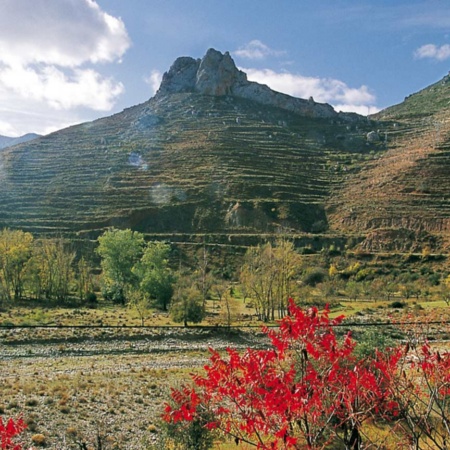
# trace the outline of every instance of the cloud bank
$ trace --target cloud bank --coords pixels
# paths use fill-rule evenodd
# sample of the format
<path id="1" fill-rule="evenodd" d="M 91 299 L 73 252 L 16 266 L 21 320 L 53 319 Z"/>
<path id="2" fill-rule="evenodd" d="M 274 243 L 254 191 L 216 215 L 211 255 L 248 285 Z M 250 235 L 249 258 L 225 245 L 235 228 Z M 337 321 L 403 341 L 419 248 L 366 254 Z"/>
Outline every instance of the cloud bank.
<path id="1" fill-rule="evenodd" d="M 328 78 L 324 78 L 306 77 L 301 75 L 288 72 L 278 72 L 268 69 L 262 69 L 242 68 L 242 70 L 247 73 L 249 80 L 268 85 L 273 90 L 293 96 L 307 99 L 312 96 L 316 102 L 323 103 L 330 103 L 337 111 L 356 112 L 363 115 L 372 114 L 380 110 L 375 106 L 376 99 L 375 95 L 371 93 L 368 87 L 363 85 L 358 88 L 351 88 L 345 83 L 339 80 Z"/>
<path id="2" fill-rule="evenodd" d="M 415 58 L 420 59 L 426 59 L 424 58 L 434 59 L 438 61 L 442 61 L 446 60 L 450 58 L 450 44 L 445 44 L 439 47 L 433 44 L 427 44 L 418 48 L 414 53 Z"/>
<path id="3" fill-rule="evenodd" d="M 3 0 L 0 18 L 0 105 L 15 105 L 13 111 L 0 107 L 0 133 L 17 135 L 30 130 L 29 124 L 37 117 L 52 117 L 57 120 L 50 124 L 49 119 L 32 130 L 43 133 L 77 121 L 77 109 L 83 108 L 98 111 L 107 111 L 112 108 L 117 98 L 124 90 L 123 85 L 110 77 L 105 77 L 98 69 L 99 64 L 118 63 L 131 43 L 122 20 L 105 13 L 94 0 L 60 0 L 56 1 L 40 0 Z"/>

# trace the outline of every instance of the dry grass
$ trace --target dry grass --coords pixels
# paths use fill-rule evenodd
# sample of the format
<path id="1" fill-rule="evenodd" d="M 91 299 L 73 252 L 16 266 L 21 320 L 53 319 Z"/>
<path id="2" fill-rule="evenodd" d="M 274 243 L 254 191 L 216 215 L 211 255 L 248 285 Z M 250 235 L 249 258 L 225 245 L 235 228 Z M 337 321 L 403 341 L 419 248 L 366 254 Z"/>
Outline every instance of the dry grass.
<path id="1" fill-rule="evenodd" d="M 112 357 L 107 355 L 92 357 L 22 358 L 0 362 L 0 368 L 3 381 L 0 386 L 0 398 L 5 405 L 4 410 L 6 415 L 15 417 L 21 413 L 29 426 L 24 436 L 26 444 L 43 445 L 50 449 L 62 448 L 77 448 L 75 441 L 93 443 L 98 432 L 102 433 L 105 441 L 110 443 L 112 448 L 142 449 L 156 438 L 158 431 L 158 425 L 165 401 L 168 397 L 169 387 L 185 380 L 194 367 L 188 369 L 176 367 L 175 361 L 180 360 L 180 355 L 168 353 L 163 355 L 136 355 Z"/>

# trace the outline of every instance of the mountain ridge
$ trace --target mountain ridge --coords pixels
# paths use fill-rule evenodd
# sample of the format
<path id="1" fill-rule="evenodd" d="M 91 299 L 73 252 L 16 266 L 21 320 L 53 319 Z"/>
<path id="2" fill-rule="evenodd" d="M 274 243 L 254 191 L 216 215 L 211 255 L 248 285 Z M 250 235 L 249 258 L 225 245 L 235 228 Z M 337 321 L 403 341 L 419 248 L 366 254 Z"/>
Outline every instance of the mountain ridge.
<path id="1" fill-rule="evenodd" d="M 0 135 L 0 149 L 1 149 L 15 145 L 35 139 L 41 136 L 41 135 L 34 133 L 27 133 L 27 134 L 17 137 L 11 137 Z"/>
<path id="2" fill-rule="evenodd" d="M 261 89 L 278 100 L 270 105 L 259 101 L 260 86 L 247 81 L 228 55 L 210 49 L 202 60 L 185 57 L 176 60 L 164 77 L 158 93 L 149 100 L 114 115 L 68 128 L 3 151 L 0 157 L 0 225 L 50 235 L 54 234 L 94 239 L 109 226 L 133 228 L 151 237 L 194 240 L 209 235 L 209 241 L 255 243 L 281 231 L 315 244 L 339 242 L 339 246 L 358 244 L 368 250 L 421 251 L 424 247 L 444 250 L 449 248 L 449 187 L 446 174 L 450 168 L 448 147 L 450 132 L 448 110 L 442 104 L 425 118 L 416 114 L 421 102 L 434 103 L 422 95 L 412 109 L 408 105 L 369 117 L 336 113 L 329 105 L 315 103 L 306 113 L 301 113 L 304 104 L 313 105 L 309 100 L 300 100 L 301 108 L 294 111 L 284 107 L 286 95 Z M 442 91 L 423 91 L 446 98 L 450 85 L 443 83 Z M 434 122 L 442 121 L 437 141 Z"/>
<path id="3" fill-rule="evenodd" d="M 282 108 L 297 114 L 320 118 L 338 118 L 350 121 L 355 121 L 361 118 L 357 113 L 336 112 L 331 105 L 324 103 L 318 103 L 311 97 L 307 100 L 290 96 L 273 90 L 267 86 L 256 82 L 248 81 L 246 74 L 237 68 L 229 52 L 222 53 L 214 49 L 210 48 L 202 59 L 196 59 L 189 57 L 178 57 L 168 71 L 164 73 L 160 87 L 155 96 L 163 96 L 169 94 L 183 92 L 195 92 L 201 94 L 218 96 L 229 95 L 258 102 L 264 105 Z"/>

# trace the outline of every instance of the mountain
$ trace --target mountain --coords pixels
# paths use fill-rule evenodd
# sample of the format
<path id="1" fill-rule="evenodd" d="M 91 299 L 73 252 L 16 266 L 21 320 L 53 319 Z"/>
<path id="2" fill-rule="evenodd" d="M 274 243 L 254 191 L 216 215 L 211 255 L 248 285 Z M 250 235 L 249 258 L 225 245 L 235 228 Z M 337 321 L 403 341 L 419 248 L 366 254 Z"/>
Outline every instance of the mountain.
<path id="1" fill-rule="evenodd" d="M 396 240 L 394 230 L 401 230 L 404 250 L 423 247 L 445 248 L 445 228 L 448 224 L 448 184 L 445 174 L 448 164 L 444 146 L 447 141 L 446 108 L 438 106 L 418 118 L 412 110 L 421 106 L 394 107 L 369 118 L 347 113 L 337 113 L 331 106 L 278 93 L 263 85 L 248 81 L 245 73 L 237 69 L 230 55 L 210 49 L 202 59 L 179 57 L 164 76 L 157 94 L 146 102 L 109 117 L 68 128 L 4 150 L 0 155 L 0 227 L 7 226 L 44 234 L 62 234 L 69 237 L 94 238 L 108 226 L 129 227 L 155 237 L 177 240 L 194 240 L 207 234 L 210 242 L 253 244 L 266 235 L 282 230 L 295 234 L 304 242 L 360 243 L 365 248 L 389 248 L 389 231 Z M 410 184 L 418 181 L 420 175 L 422 202 L 417 202 L 418 190 Z M 412 96 L 404 102 L 421 104 L 424 100 Z M 436 139 L 435 120 L 443 121 Z M 431 142 L 433 149 L 420 145 L 427 140 Z M 434 179 L 439 180 L 439 187 L 433 190 Z"/>
<path id="2" fill-rule="evenodd" d="M 29 133 L 19 137 L 9 137 L 0 135 L 0 149 L 1 149 L 18 144 L 32 140 L 37 138 L 41 136 L 40 135 L 33 133 Z"/>
<path id="3" fill-rule="evenodd" d="M 328 201 L 327 216 L 333 228 L 345 233 L 358 232 L 367 236 L 362 246 L 372 250 L 382 249 L 397 250 L 446 249 L 450 247 L 450 74 L 440 81 L 415 94 L 408 96 L 401 104 L 390 107 L 370 118 L 383 128 L 381 133 L 386 143 L 386 151 L 375 160 L 367 163 L 362 170 L 346 182 Z"/>

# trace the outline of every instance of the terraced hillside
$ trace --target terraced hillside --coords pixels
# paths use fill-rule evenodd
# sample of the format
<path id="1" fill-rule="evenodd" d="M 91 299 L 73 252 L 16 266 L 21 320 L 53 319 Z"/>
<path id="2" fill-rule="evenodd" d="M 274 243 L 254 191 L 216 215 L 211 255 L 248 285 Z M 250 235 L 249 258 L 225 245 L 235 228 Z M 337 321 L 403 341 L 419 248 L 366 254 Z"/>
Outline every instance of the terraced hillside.
<path id="1" fill-rule="evenodd" d="M 446 76 L 443 80 L 405 99 L 403 103 L 384 110 L 370 119 L 378 121 L 382 136 L 386 138 L 388 151 L 375 160 L 368 163 L 363 170 L 347 181 L 343 187 L 333 195 L 328 204 L 329 219 L 333 228 L 345 232 L 356 231 L 366 233 L 367 238 L 363 245 L 369 249 L 416 250 L 450 248 L 450 76 Z"/>
<path id="2" fill-rule="evenodd" d="M 366 121 L 355 123 L 339 120 L 309 118 L 232 96 L 207 96 L 194 93 L 177 93 L 156 98 L 114 116 L 66 129 L 4 152 L 0 164 L 0 225 L 38 232 L 79 233 L 98 232 L 111 225 L 129 227 L 148 233 L 243 232 L 261 232 L 272 231 L 281 225 L 298 231 L 325 230 L 327 221 L 323 206 L 332 186 L 361 158 L 372 157 L 365 143 L 365 135 L 370 126 Z"/>
<path id="3" fill-rule="evenodd" d="M 150 237 L 192 241 L 207 233 L 209 242 L 253 244 L 266 235 L 282 229 L 303 238 L 307 232 L 309 241 L 361 242 L 362 247 L 371 250 L 418 251 L 438 251 L 450 248 L 450 76 L 371 118 L 336 112 L 330 106 L 277 93 L 262 85 L 248 81 L 245 74 L 237 69 L 229 54 L 210 49 L 203 59 L 179 58 L 165 75 L 158 93 L 151 100 L 110 117 L 72 127 L 2 151 L 0 155 L 0 227 L 18 228 L 36 233 L 95 239 L 107 226 L 128 227 L 145 233 Z"/>

